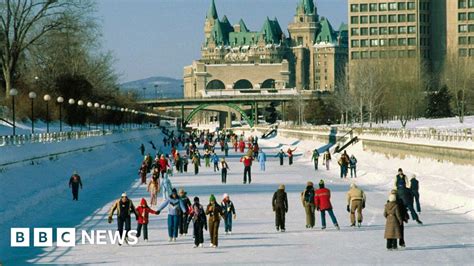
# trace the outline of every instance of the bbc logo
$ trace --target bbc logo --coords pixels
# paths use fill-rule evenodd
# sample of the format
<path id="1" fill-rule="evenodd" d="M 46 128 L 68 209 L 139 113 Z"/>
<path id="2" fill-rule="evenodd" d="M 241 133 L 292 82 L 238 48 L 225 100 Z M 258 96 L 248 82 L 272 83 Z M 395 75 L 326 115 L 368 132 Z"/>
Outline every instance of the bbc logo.
<path id="1" fill-rule="evenodd" d="M 33 247 L 53 247 L 53 228 L 33 228 Z M 56 245 L 59 247 L 71 247 L 76 245 L 75 240 L 76 228 L 56 228 Z M 11 228 L 11 247 L 30 247 L 30 228 Z"/>

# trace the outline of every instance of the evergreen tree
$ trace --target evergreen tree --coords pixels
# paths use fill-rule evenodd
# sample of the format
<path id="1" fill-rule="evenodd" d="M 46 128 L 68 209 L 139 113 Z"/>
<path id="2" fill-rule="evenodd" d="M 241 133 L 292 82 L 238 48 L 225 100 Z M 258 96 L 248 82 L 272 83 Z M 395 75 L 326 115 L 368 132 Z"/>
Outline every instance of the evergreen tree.
<path id="1" fill-rule="evenodd" d="M 428 104 L 426 112 L 426 117 L 429 118 L 453 117 L 453 115 L 450 104 L 452 97 L 447 87 L 448 86 L 444 86 L 438 91 L 430 92 L 427 97 Z"/>

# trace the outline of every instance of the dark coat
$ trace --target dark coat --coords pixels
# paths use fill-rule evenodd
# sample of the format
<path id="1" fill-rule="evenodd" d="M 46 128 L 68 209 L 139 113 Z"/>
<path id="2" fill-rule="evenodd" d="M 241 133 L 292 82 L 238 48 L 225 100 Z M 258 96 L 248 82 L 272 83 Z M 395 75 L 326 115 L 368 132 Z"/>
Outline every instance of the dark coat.
<path id="1" fill-rule="evenodd" d="M 407 188 L 403 187 L 401 187 L 397 189 L 397 193 L 398 197 L 402 200 L 404 205 L 407 206 L 413 205 L 413 194 L 411 190 Z"/>
<path id="2" fill-rule="evenodd" d="M 286 213 L 288 210 L 288 206 L 287 193 L 282 189 L 278 189 L 274 194 L 273 196 L 272 203 L 273 210 L 275 210 L 278 208 L 283 209 Z"/>
<path id="3" fill-rule="evenodd" d="M 419 189 L 419 184 L 417 179 L 413 178 L 410 181 L 410 188 L 412 192 L 417 193 L 418 193 Z"/>
<path id="4" fill-rule="evenodd" d="M 400 239 L 401 237 L 401 230 L 400 226 L 401 226 L 403 222 L 400 213 L 398 206 L 396 202 L 388 202 L 385 206 L 384 212 L 384 216 L 386 219 L 385 231 L 384 238 L 387 239 Z"/>

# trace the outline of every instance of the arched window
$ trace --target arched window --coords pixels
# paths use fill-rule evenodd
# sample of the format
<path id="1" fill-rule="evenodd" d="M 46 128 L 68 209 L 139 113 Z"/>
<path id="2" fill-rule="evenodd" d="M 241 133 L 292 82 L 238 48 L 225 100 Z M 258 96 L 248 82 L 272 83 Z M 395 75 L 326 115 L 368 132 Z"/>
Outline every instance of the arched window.
<path id="1" fill-rule="evenodd" d="M 206 90 L 223 90 L 225 89 L 225 85 L 222 81 L 218 80 L 213 80 L 209 82 L 206 87 Z"/>
<path id="2" fill-rule="evenodd" d="M 253 89 L 253 86 L 251 82 L 247 80 L 243 79 L 239 80 L 234 84 L 234 89 Z"/>
<path id="3" fill-rule="evenodd" d="M 275 87 L 275 80 L 273 79 L 268 79 L 264 81 L 261 86 L 261 89 L 274 89 Z"/>

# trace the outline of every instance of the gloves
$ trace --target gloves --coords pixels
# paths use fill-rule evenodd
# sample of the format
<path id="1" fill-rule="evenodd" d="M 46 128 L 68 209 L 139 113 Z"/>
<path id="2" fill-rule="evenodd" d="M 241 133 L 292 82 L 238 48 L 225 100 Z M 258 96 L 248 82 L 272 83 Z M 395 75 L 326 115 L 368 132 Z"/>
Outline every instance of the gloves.
<path id="1" fill-rule="evenodd" d="M 113 219 L 110 215 L 108 218 L 108 222 L 109 224 L 112 223 Z"/>
<path id="2" fill-rule="evenodd" d="M 348 204 L 347 207 L 347 212 L 350 212 L 350 208 Z"/>

